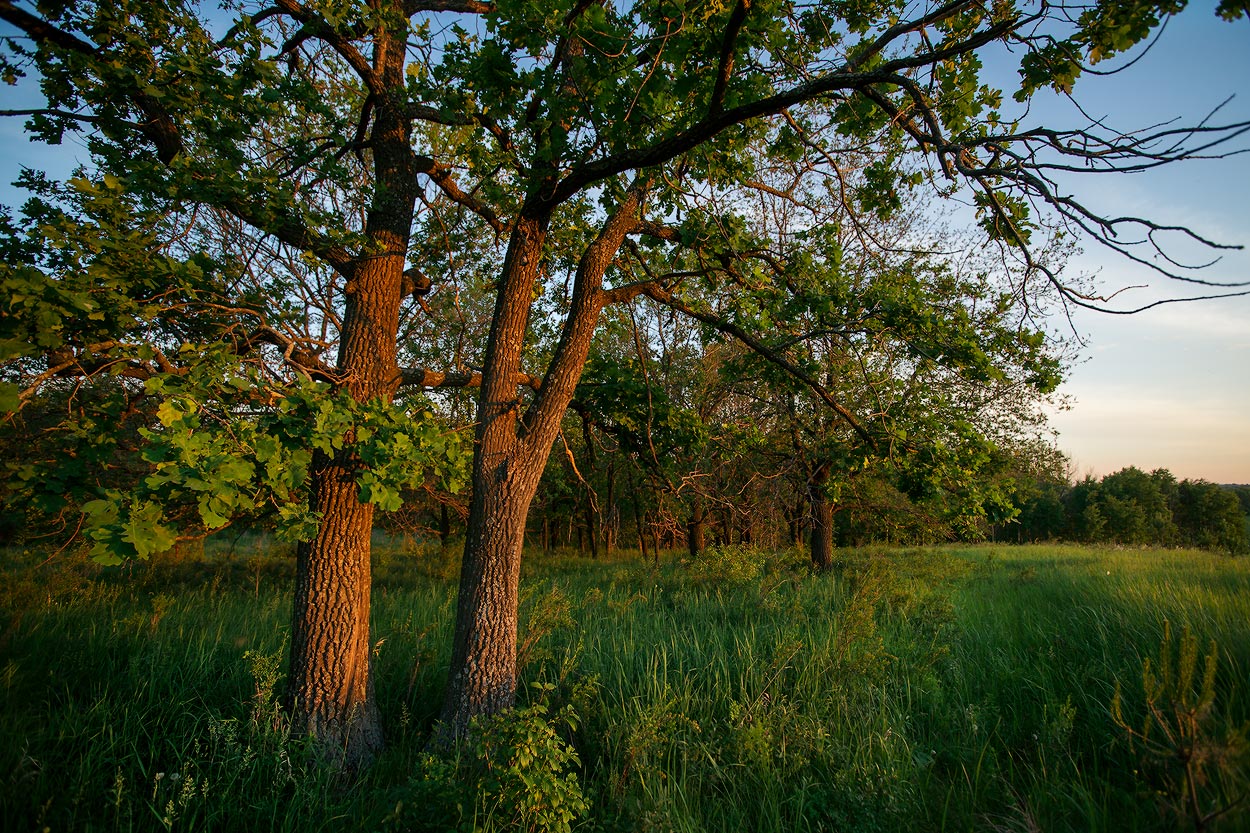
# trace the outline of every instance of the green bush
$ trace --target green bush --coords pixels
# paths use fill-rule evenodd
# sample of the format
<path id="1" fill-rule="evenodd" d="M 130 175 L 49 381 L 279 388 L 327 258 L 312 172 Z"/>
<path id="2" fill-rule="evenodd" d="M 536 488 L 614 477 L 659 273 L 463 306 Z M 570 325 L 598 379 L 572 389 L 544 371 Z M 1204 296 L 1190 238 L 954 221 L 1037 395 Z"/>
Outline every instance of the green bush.
<path id="1" fill-rule="evenodd" d="M 585 814 L 589 808 L 574 769 L 581 765 L 576 751 L 556 730 L 561 726 L 576 730 L 577 718 L 571 706 L 563 706 L 549 722 L 547 707 L 541 703 L 490 717 L 479 724 L 473 764 L 476 780 L 478 822 L 488 829 L 499 829 L 559 833 L 569 832 L 573 820 Z"/>
<path id="2" fill-rule="evenodd" d="M 715 583 L 743 584 L 757 580 L 763 572 L 768 556 L 760 549 L 747 545 L 714 545 L 708 547 L 694 559 L 683 559 L 682 564 L 686 569 L 690 582 Z"/>
<path id="3" fill-rule="evenodd" d="M 573 822 L 587 813 L 590 806 L 582 791 L 576 770 L 581 764 L 576 751 L 558 730 L 575 730 L 578 722 L 572 705 L 566 705 L 550 716 L 547 707 L 541 703 L 501 713 L 475 723 L 470 742 L 459 750 L 458 758 L 442 758 L 427 754 L 419 758 L 416 771 L 397 798 L 394 809 L 385 821 L 385 829 L 408 832 L 430 830 L 489 831 L 526 831 L 530 833 L 569 833 Z"/>

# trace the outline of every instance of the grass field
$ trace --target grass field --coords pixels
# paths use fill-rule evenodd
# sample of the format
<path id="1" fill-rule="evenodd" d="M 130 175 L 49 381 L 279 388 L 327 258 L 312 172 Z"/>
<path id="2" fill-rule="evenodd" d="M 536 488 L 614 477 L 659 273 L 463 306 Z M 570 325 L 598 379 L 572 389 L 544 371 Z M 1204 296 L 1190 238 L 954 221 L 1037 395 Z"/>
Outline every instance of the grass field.
<path id="1" fill-rule="evenodd" d="M 388 752 L 358 781 L 344 784 L 318 769 L 285 730 L 280 710 L 293 566 L 258 542 L 233 551 L 110 570 L 72 559 L 9 553 L 0 590 L 0 813 L 5 831 L 560 829 L 560 808 L 577 812 L 572 829 L 624 831 L 1165 831 L 1190 828 L 1246 791 L 1245 727 L 1250 719 L 1250 561 L 1195 552 L 992 546 L 843 551 L 832 574 L 810 575 L 800 554 L 723 549 L 690 566 L 668 559 L 656 568 L 627 553 L 596 561 L 567 554 L 527 558 L 522 595 L 523 709 L 510 724 L 486 728 L 482 745 L 448 760 L 423 752 L 446 676 L 454 598 L 453 563 L 436 551 L 418 555 L 390 545 L 376 547 L 375 618 L 377 689 L 386 722 Z M 1250 814 L 1241 805 L 1206 822 L 1207 830 L 1250 830 Z M 1196 649 L 1191 684 L 1176 657 L 1187 633 Z M 1202 685 L 1212 641 L 1218 661 L 1207 698 Z M 1149 699 L 1142 680 L 1147 657 L 1156 691 Z M 1187 772 L 1175 748 L 1192 751 Z"/>

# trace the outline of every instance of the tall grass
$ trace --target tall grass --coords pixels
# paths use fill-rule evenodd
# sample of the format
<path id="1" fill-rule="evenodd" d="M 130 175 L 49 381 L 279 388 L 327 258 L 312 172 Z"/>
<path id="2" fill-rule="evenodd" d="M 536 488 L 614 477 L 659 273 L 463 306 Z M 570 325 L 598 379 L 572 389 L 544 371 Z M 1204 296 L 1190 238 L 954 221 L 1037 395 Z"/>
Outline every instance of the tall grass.
<path id="1" fill-rule="evenodd" d="M 578 754 L 577 778 L 591 806 L 579 829 L 704 831 L 903 830 L 1172 830 L 1184 824 L 1110 714 L 1118 682 L 1126 714 L 1142 707 L 1142 659 L 1158 654 L 1165 621 L 1219 647 L 1219 665 L 1210 731 L 1220 736 L 1250 719 L 1250 562 L 1194 552 L 987 547 L 845 551 L 830 574 L 812 575 L 798 552 L 717 551 L 691 565 L 668 557 L 657 567 L 628 552 L 595 561 L 569 554 L 528 556 L 522 580 L 523 706 L 570 707 L 581 720 L 561 730 Z M 171 561 L 108 571 L 74 559 L 36 566 L 41 557 L 10 554 L 0 595 L 0 738 L 0 809 L 6 830 L 325 830 L 470 829 L 509 814 L 487 806 L 463 786 L 464 763 L 433 760 L 423 750 L 442 699 L 454 602 L 455 559 L 436 549 L 377 546 L 374 631 L 377 689 L 386 722 L 388 751 L 357 783 L 338 783 L 313 765 L 277 710 L 290 621 L 291 559 L 260 541 L 248 541 Z M 1241 784 L 1246 759 L 1229 758 L 1227 784 Z M 1234 831 L 1250 820 L 1230 813 L 1219 822 Z"/>

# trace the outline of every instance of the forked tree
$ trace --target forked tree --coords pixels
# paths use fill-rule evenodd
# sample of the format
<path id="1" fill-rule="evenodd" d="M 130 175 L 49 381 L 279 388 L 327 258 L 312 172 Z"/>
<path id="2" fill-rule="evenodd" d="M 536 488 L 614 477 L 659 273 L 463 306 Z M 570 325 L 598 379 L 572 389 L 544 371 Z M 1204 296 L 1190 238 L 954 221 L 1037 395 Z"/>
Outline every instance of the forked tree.
<path id="1" fill-rule="evenodd" d="M 71 129 L 84 136 L 92 162 L 77 186 L 87 214 L 75 218 L 44 203 L 42 223 L 24 229 L 27 260 L 9 259 L 5 327 L 5 404 L 15 410 L 46 386 L 109 373 L 140 381 L 160 405 L 144 498 L 96 505 L 96 539 L 115 552 L 141 555 L 174 539 L 159 495 L 174 490 L 192 497 L 206 529 L 268 504 L 300 539 L 289 689 L 295 722 L 349 767 L 366 761 L 381 744 L 369 659 L 369 541 L 376 506 L 390 507 L 414 468 L 440 467 L 440 436 L 404 391 L 439 385 L 478 385 L 470 511 L 443 724 L 446 738 L 463 736 L 474 717 L 512 706 L 516 689 L 517 588 L 526 515 L 604 306 L 645 295 L 689 314 L 712 315 L 687 288 L 749 269 L 760 280 L 799 267 L 706 230 L 735 221 L 709 212 L 713 195 L 757 187 L 753 162 L 761 145 L 836 175 L 847 154 L 875 156 L 855 211 L 879 211 L 900 186 L 974 195 L 984 229 L 1012 252 L 1027 280 L 1049 283 L 1072 304 L 1098 305 L 1032 255 L 1030 225 L 1046 216 L 1117 248 L 1129 233 L 1161 230 L 1144 219 L 1098 217 L 1054 183 L 1061 172 L 1135 170 L 1205 154 L 1246 128 L 1245 123 L 1119 134 L 1099 124 L 1025 129 L 999 117 L 1003 95 L 981 75 L 981 54 L 1008 47 L 1022 57 L 1018 101 L 1045 87 L 1069 90 L 1085 64 L 1108 59 L 1139 42 L 1182 3 L 1133 0 L 1093 4 L 1079 11 L 1049 3 L 875 0 L 705 0 L 607 4 L 590 0 L 278 0 L 213 9 L 151 0 L 24 3 L 0 0 L 0 16 L 11 28 L 2 75 L 35 72 L 47 102 L 24 114 L 35 137 L 56 143 Z M 425 251 L 449 204 L 466 213 L 504 252 L 494 280 L 494 306 L 482 369 L 403 366 L 400 318 L 433 280 L 412 253 Z M 525 366 L 534 299 L 561 274 L 571 282 L 555 345 L 538 366 Z M 815 378 L 807 381 L 819 399 L 850 423 L 857 417 Z M 447 233 L 448 257 L 473 256 L 471 242 Z M 770 345 L 739 322 L 737 330 L 766 355 Z M 270 252 L 268 273 L 253 270 L 257 251 Z M 1231 19 L 1243 10 L 1226 0 L 1220 11 Z"/>

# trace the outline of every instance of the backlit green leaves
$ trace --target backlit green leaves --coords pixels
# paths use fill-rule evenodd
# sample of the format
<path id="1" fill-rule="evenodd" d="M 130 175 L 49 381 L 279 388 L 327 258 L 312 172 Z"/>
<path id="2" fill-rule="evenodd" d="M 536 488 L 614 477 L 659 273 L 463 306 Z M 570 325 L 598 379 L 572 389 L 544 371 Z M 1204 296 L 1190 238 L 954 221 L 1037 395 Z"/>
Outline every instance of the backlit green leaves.
<path id="1" fill-rule="evenodd" d="M 1178 13 L 1186 7 L 1186 0 L 1101 0 L 1081 14 L 1077 22 L 1076 31 L 1065 39 L 1051 38 L 1048 43 L 1029 52 L 1022 58 L 1020 72 L 1023 84 L 1014 97 L 1019 101 L 1026 101 L 1038 88 L 1049 87 L 1059 92 L 1070 93 L 1085 64 L 1093 65 L 1124 52 L 1146 39 L 1164 17 Z M 1230 10 L 1221 5 L 1220 14 L 1233 20 L 1238 14 L 1227 14 Z"/>
<path id="2" fill-rule="evenodd" d="M 977 208 L 978 223 L 992 240 L 1000 240 L 1011 246 L 1022 247 L 1028 244 L 1034 224 L 1029 220 L 1030 214 L 1029 205 L 1022 198 L 1000 192 L 992 193 L 976 192 L 973 199 Z"/>
<path id="3" fill-rule="evenodd" d="M 140 432 L 147 442 L 142 458 L 154 467 L 133 497 L 114 492 L 91 504 L 88 511 L 95 558 L 111 563 L 130 557 L 144 558 L 173 546 L 175 527 L 186 527 L 190 535 L 218 529 L 239 518 L 273 517 L 281 538 L 306 541 L 316 533 L 318 518 L 307 506 L 310 474 L 316 454 L 343 459 L 357 471 L 360 500 L 391 512 L 402 506 L 402 493 L 434 479 L 446 490 L 457 491 L 466 481 L 466 454 L 459 434 L 447 430 L 422 403 L 387 405 L 378 400 L 360 403 L 317 382 L 299 382 L 278 391 L 206 361 L 199 370 L 184 377 L 156 377 L 148 382 L 149 395 L 164 397 L 156 411 L 160 425 Z M 180 507 L 192 513 L 179 523 Z M 274 408 L 261 404 L 277 397 Z"/>
<path id="4" fill-rule="evenodd" d="M 104 498 L 89 502 L 83 508 L 92 530 L 91 536 L 96 543 L 91 553 L 98 562 L 108 565 L 119 564 L 130 558 L 146 559 L 152 555 L 166 551 L 173 547 L 177 540 L 175 530 L 165 519 L 161 506 L 153 500 L 128 499 L 117 492 Z"/>

